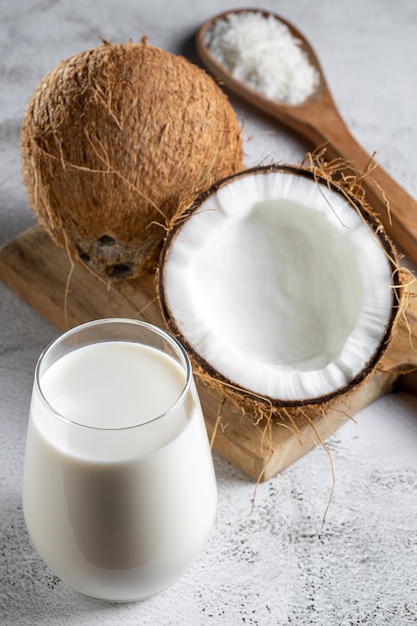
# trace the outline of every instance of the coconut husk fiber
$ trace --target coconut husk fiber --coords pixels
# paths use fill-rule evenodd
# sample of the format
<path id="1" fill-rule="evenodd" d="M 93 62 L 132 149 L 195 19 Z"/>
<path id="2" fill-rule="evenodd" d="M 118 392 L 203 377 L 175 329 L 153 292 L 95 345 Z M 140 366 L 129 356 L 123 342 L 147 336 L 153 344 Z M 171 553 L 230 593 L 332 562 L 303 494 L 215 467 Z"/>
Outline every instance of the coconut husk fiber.
<path id="1" fill-rule="evenodd" d="M 152 46 L 144 39 L 138 43 L 113 44 L 107 43 L 74 56 L 62 62 L 44 77 L 30 99 L 23 121 L 21 137 L 22 171 L 30 205 L 56 244 L 67 251 L 70 257 L 107 281 L 135 276 L 155 266 L 168 222 L 179 209 L 215 181 L 242 168 L 242 145 L 240 124 L 227 98 L 215 81 L 204 71 L 184 58 Z"/>
<path id="2" fill-rule="evenodd" d="M 367 203 L 361 184 L 364 173 L 354 173 L 350 167 L 350 174 L 345 176 L 346 164 L 338 161 L 327 163 L 320 152 L 314 155 L 308 154 L 302 166 L 274 164 L 250 168 L 249 173 L 261 170 L 265 172 L 284 171 L 300 176 L 306 176 L 314 180 L 317 184 L 326 186 L 343 195 L 377 237 L 390 265 L 392 280 L 392 305 L 391 314 L 377 350 L 359 373 L 343 387 L 328 395 L 300 401 L 288 401 L 256 394 L 228 380 L 199 355 L 182 334 L 172 316 L 164 291 L 164 266 L 169 256 L 170 244 L 183 224 L 194 212 L 205 198 L 234 178 L 234 175 L 216 183 L 197 198 L 194 203 L 178 216 L 167 236 L 162 253 L 157 280 L 159 299 L 163 316 L 169 328 L 185 346 L 191 357 L 196 377 L 218 400 L 218 425 L 222 423 L 222 416 L 230 405 L 241 412 L 243 418 L 264 426 L 267 433 L 269 423 L 280 423 L 293 429 L 294 434 L 299 435 L 298 423 L 307 421 L 313 425 L 318 415 L 326 415 L 330 410 L 346 411 L 346 418 L 350 415 L 349 407 L 362 387 L 366 387 L 369 380 L 388 369 L 392 370 L 392 353 L 397 354 L 397 363 L 404 362 L 398 352 L 406 354 L 410 351 L 410 333 L 408 328 L 407 313 L 411 291 L 407 288 L 414 277 L 404 268 L 400 268 L 395 247 L 382 226 L 378 216 Z"/>

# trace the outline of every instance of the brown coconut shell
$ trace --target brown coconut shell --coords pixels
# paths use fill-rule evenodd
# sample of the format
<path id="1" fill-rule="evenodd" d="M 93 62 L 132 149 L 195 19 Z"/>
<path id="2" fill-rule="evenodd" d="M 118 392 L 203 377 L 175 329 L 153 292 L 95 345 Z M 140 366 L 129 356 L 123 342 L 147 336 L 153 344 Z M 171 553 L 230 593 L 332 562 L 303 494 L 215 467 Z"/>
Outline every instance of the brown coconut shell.
<path id="1" fill-rule="evenodd" d="M 31 98 L 24 117 L 21 135 L 22 171 L 29 201 L 38 218 L 57 245 L 65 249 L 74 260 L 81 262 L 105 279 L 132 277 L 154 267 L 167 227 L 178 209 L 215 181 L 242 168 L 242 143 L 240 126 L 228 99 L 213 79 L 201 69 L 184 58 L 151 46 L 143 39 L 140 43 L 112 44 L 106 43 L 62 62 L 45 76 Z"/>
<path id="2" fill-rule="evenodd" d="M 190 357 L 195 374 L 200 384 L 218 401 L 218 420 L 221 421 L 223 412 L 227 412 L 231 406 L 240 411 L 243 417 L 257 424 L 275 422 L 288 424 L 298 436 L 300 422 L 306 421 L 313 425 L 318 415 L 325 415 L 330 409 L 348 413 L 349 407 L 360 394 L 360 389 L 375 375 L 384 368 L 384 357 L 398 329 L 404 322 L 404 312 L 408 295 L 405 288 L 410 279 L 408 273 L 399 268 L 396 249 L 382 226 L 378 216 L 367 203 L 361 190 L 360 181 L 350 179 L 336 178 L 338 173 L 315 165 L 309 167 L 293 165 L 284 165 L 274 163 L 266 166 L 257 166 L 237 173 L 217 182 L 198 196 L 190 206 L 186 208 L 169 230 L 162 250 L 156 282 L 159 302 L 163 317 L 169 329 L 185 347 Z M 258 173 L 268 174 L 277 171 L 283 171 L 298 176 L 311 178 L 319 185 L 323 185 L 344 196 L 376 235 L 391 267 L 392 275 L 392 303 L 391 314 L 378 348 L 360 372 L 344 386 L 327 395 L 303 400 L 283 400 L 279 398 L 259 395 L 246 388 L 240 386 L 221 374 L 194 349 L 180 329 L 170 308 L 164 288 L 166 267 L 169 260 L 170 249 L 175 239 L 180 235 L 183 224 L 199 209 L 200 205 L 212 195 L 235 179 Z"/>

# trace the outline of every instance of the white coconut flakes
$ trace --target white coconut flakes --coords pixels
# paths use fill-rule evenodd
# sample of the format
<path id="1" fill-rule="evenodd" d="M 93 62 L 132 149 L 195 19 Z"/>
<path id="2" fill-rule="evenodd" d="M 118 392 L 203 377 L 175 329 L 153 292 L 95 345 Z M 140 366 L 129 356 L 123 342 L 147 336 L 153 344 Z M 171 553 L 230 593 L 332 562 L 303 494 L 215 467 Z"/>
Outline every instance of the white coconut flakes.
<path id="1" fill-rule="evenodd" d="M 266 16 L 260 11 L 244 11 L 237 13 L 230 13 L 223 19 L 216 20 L 206 34 L 205 42 L 214 58 L 238 79 L 254 90 L 262 93 L 271 99 L 294 105 L 299 105 L 312 95 L 319 83 L 319 75 L 316 69 L 311 63 L 300 42 L 283 22 L 271 15 Z"/>

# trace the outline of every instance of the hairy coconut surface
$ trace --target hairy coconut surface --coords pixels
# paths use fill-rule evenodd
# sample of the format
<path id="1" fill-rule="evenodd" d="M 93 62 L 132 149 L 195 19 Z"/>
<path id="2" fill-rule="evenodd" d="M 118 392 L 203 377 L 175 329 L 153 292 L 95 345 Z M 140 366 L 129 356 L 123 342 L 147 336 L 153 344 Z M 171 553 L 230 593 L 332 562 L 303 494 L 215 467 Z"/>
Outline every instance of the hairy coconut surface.
<path id="1" fill-rule="evenodd" d="M 131 277 L 154 266 L 168 225 L 177 210 L 217 180 L 242 168 L 242 145 L 239 123 L 227 98 L 211 77 L 186 59 L 155 48 L 144 40 L 139 43 L 113 44 L 106 43 L 62 62 L 45 76 L 31 98 L 23 121 L 21 137 L 23 178 L 30 203 L 41 222 L 58 245 L 66 249 L 73 259 L 82 262 L 105 279 Z"/>
<path id="2" fill-rule="evenodd" d="M 401 281 L 395 250 L 382 227 L 365 202 L 342 184 L 326 179 L 314 168 L 272 165 L 241 172 L 217 183 L 198 197 L 170 229 L 161 256 L 158 287 L 162 310 L 168 325 L 189 351 L 196 371 L 205 383 L 236 403 L 253 418 L 292 416 L 314 414 L 351 392 L 375 371 L 389 343 L 396 321 L 400 315 Z"/>

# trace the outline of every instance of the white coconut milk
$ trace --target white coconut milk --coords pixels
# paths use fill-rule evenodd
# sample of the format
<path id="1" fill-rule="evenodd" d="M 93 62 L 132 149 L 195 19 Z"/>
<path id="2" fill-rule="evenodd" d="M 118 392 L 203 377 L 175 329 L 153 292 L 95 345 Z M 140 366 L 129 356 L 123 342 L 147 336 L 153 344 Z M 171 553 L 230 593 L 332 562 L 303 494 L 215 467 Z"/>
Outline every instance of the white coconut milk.
<path id="1" fill-rule="evenodd" d="M 53 571 L 72 587 L 91 596 L 116 601 L 126 601 L 149 595 L 171 584 L 194 560 L 207 540 L 214 519 L 216 503 L 216 487 L 210 450 L 198 398 L 193 385 L 184 403 L 160 419 L 155 419 L 169 409 L 181 394 L 185 384 L 185 373 L 172 358 L 152 348 L 126 342 L 107 342 L 78 348 L 52 364 L 39 381 L 44 397 L 53 408 L 68 420 L 53 415 L 40 394 L 33 394 L 28 430 L 23 497 L 25 518 L 30 535 L 40 555 Z"/>

